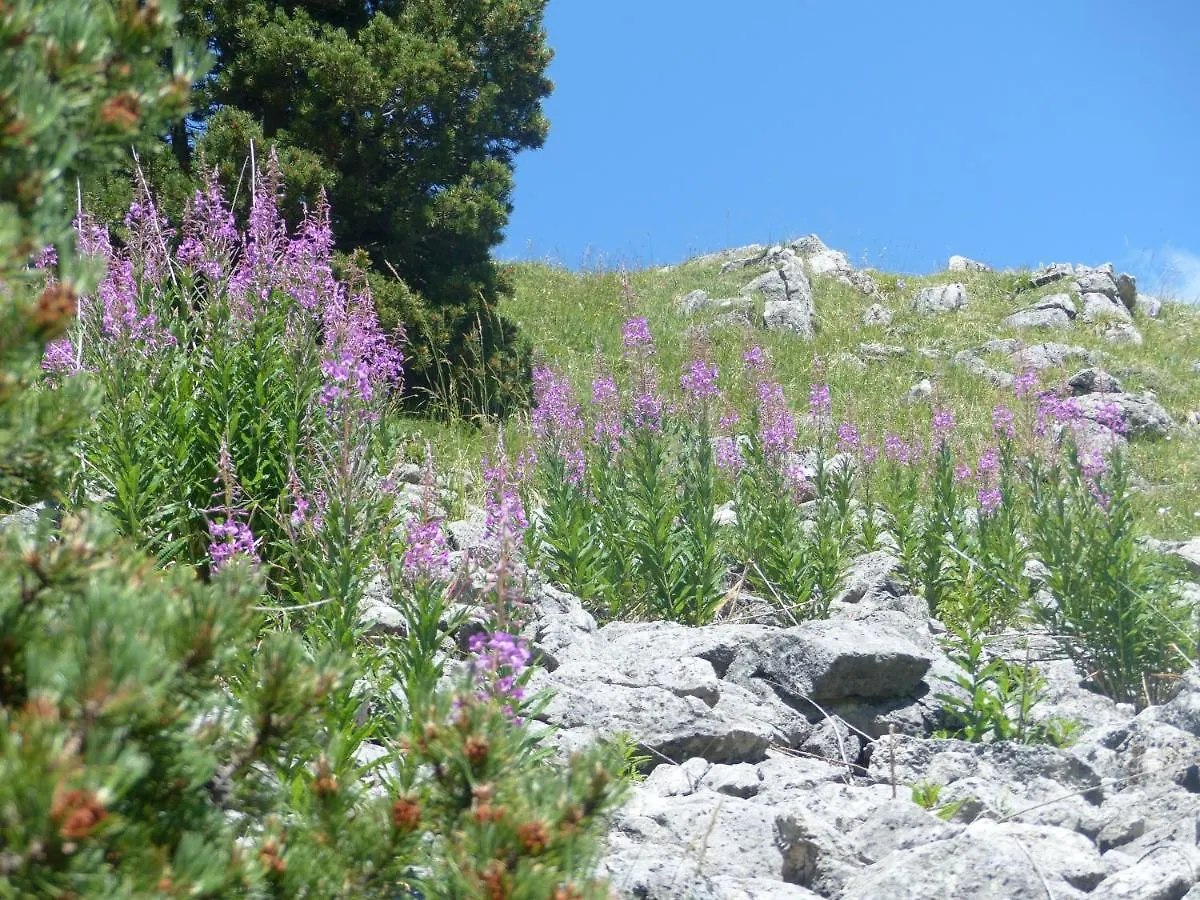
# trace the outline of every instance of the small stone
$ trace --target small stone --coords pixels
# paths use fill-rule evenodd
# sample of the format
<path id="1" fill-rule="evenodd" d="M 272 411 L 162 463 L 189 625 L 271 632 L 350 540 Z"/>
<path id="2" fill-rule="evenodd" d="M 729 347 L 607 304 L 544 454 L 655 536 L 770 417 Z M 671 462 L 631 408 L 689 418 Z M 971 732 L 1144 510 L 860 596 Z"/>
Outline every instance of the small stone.
<path id="1" fill-rule="evenodd" d="M 926 378 L 918 382 L 909 389 L 902 398 L 906 404 L 913 404 L 930 400 L 933 396 L 934 392 L 934 386 L 930 379 Z"/>
<path id="2" fill-rule="evenodd" d="M 960 255 L 954 255 L 949 258 L 948 267 L 948 271 L 965 272 L 991 272 L 992 268 L 986 264 Z"/>
<path id="3" fill-rule="evenodd" d="M 912 304 L 915 311 L 922 314 L 938 314 L 956 311 L 969 305 L 965 286 L 959 282 L 945 285 L 927 287 L 918 292 L 914 298 Z"/>
<path id="4" fill-rule="evenodd" d="M 893 320 L 893 313 L 881 304 L 877 303 L 871 305 L 865 312 L 863 316 L 863 322 L 864 326 L 873 327 L 886 327 L 891 325 Z"/>
<path id="5" fill-rule="evenodd" d="M 1141 347 L 1144 342 L 1143 335 L 1133 324 L 1125 322 L 1112 322 L 1101 332 L 1105 340 L 1115 345 Z"/>

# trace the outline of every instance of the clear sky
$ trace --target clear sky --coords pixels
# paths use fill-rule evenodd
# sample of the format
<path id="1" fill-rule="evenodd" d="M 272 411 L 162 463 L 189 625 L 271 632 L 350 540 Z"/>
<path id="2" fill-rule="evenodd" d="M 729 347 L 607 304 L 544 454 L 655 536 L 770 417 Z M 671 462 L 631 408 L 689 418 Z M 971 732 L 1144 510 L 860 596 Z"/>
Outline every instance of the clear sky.
<path id="1" fill-rule="evenodd" d="M 666 264 L 699 252 L 815 232 L 856 261 L 898 271 L 931 272 L 956 252 L 1004 267 L 1055 261 L 1112 262 L 1139 275 L 1142 287 L 1200 300 L 1200 0 L 742 0 L 549 0 L 546 25 L 556 56 L 550 73 L 557 86 L 547 105 L 552 130 L 544 148 L 518 157 L 514 212 L 500 258 L 551 258 L 569 266 Z"/>

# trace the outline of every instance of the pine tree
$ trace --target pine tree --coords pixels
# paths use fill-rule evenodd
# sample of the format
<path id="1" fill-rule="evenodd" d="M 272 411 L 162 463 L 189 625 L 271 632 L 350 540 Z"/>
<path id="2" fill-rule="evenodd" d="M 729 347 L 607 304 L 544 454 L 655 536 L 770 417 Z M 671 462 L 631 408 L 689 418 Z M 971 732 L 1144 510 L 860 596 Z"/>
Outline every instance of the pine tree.
<path id="1" fill-rule="evenodd" d="M 541 146 L 548 127 L 540 104 L 552 88 L 544 73 L 551 57 L 541 23 L 546 0 L 392 0 L 368 4 L 346 0 L 184 0 L 186 31 L 205 41 L 216 53 L 215 75 L 200 86 L 200 117 L 205 132 L 198 151 L 231 181 L 238 177 L 251 139 L 264 138 L 275 143 L 294 202 L 312 202 L 319 186 L 329 191 L 339 249 L 366 251 L 378 273 L 399 278 L 374 285 L 384 326 L 406 325 L 409 343 L 407 380 L 418 396 L 432 392 L 496 413 L 522 398 L 528 378 L 528 349 L 497 309 L 510 285 L 489 253 L 500 240 L 510 212 L 514 156 L 521 150 Z M 181 159 L 190 165 L 189 151 L 176 141 Z"/>

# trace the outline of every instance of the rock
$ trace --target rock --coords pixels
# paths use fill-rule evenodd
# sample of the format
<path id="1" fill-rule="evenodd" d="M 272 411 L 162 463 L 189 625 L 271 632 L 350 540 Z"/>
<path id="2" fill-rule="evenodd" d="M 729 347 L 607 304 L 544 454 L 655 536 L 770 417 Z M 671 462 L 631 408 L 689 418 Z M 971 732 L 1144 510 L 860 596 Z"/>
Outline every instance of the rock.
<path id="1" fill-rule="evenodd" d="M 10 514 L 0 517 L 0 535 L 7 531 L 17 532 L 23 538 L 28 539 L 32 538 L 36 532 L 39 518 L 46 507 L 45 502 L 39 502 L 30 506 L 22 507 Z"/>
<path id="2" fill-rule="evenodd" d="M 866 296 L 879 296 L 880 290 L 878 284 L 871 275 L 863 271 L 852 271 L 838 276 L 839 281 L 855 289 Z"/>
<path id="3" fill-rule="evenodd" d="M 1031 861 L 1030 851 L 1018 840 L 1001 840 L 981 825 L 961 832 L 950 838 L 894 852 L 850 879 L 839 896 L 839 900 L 983 900 L 1045 900 L 1050 895 L 1060 900 L 1068 895 L 1061 889 L 1049 895 L 1042 876 Z"/>
<path id="4" fill-rule="evenodd" d="M 890 358 L 896 358 L 908 355 L 908 349 L 902 346 L 877 343 L 860 343 L 858 349 L 858 355 L 869 361 L 880 361 Z"/>
<path id="5" fill-rule="evenodd" d="M 1105 327 L 1102 333 L 1103 338 L 1110 343 L 1120 346 L 1142 346 L 1144 340 L 1142 334 L 1133 324 L 1126 322 L 1112 322 Z"/>
<path id="6" fill-rule="evenodd" d="M 451 550 L 476 550 L 487 547 L 490 543 L 486 535 L 486 524 L 481 511 L 478 516 L 474 516 L 466 519 L 452 521 L 445 524 L 445 531 Z"/>
<path id="7" fill-rule="evenodd" d="M 945 285 L 927 287 L 918 292 L 912 301 L 913 308 L 918 314 L 938 314 L 955 311 L 966 307 L 968 302 L 965 286 L 959 282 Z"/>
<path id="8" fill-rule="evenodd" d="M 913 385 L 902 397 L 902 401 L 907 404 L 913 404 L 928 401 L 934 396 L 934 387 L 931 379 L 925 378 Z"/>
<path id="9" fill-rule="evenodd" d="M 868 863 L 874 863 L 886 858 L 892 853 L 932 843 L 952 837 L 962 831 L 962 826 L 950 825 L 910 801 L 898 799 L 881 808 L 849 834 L 851 841 Z"/>
<path id="10" fill-rule="evenodd" d="M 1078 272 L 1074 287 L 1080 295 L 1086 295 L 1090 293 L 1096 293 L 1104 295 L 1110 300 L 1119 302 L 1121 293 L 1110 269 L 1100 268 Z"/>
<path id="11" fill-rule="evenodd" d="M 1087 367 L 1069 378 L 1067 383 L 1072 393 L 1078 395 L 1097 393 L 1118 393 L 1123 392 L 1123 387 L 1119 379 L 1098 367 Z"/>
<path id="12" fill-rule="evenodd" d="M 949 271 L 962 272 L 992 272 L 991 267 L 983 263 L 965 257 L 960 255 L 954 255 L 950 257 L 947 267 Z"/>
<path id="13" fill-rule="evenodd" d="M 1087 896 L 1092 900 L 1181 900 L 1196 883 L 1197 867 L 1200 863 L 1200 855 L 1193 846 L 1191 853 L 1181 850 L 1173 853 L 1160 853 L 1140 860 L 1105 879 Z"/>
<path id="14" fill-rule="evenodd" d="M 893 313 L 881 304 L 876 303 L 871 305 L 865 312 L 862 320 L 864 325 L 870 327 L 886 327 L 890 326 L 893 320 Z"/>
<path id="15" fill-rule="evenodd" d="M 1073 276 L 1076 272 L 1072 264 L 1055 263 L 1033 273 L 1031 277 L 1031 282 L 1036 289 L 1057 281 Z"/>
<path id="16" fill-rule="evenodd" d="M 1112 320 L 1131 321 L 1131 315 L 1127 308 L 1117 300 L 1101 293 L 1083 293 L 1081 296 L 1082 310 L 1081 318 L 1087 323 Z"/>
<path id="17" fill-rule="evenodd" d="M 856 604 L 884 593 L 890 593 L 894 590 L 892 576 L 899 570 L 899 562 L 893 554 L 885 550 L 881 550 L 860 555 L 851 561 L 841 591 L 833 601 L 837 603 Z"/>
<path id="18" fill-rule="evenodd" d="M 1200 576 L 1200 537 L 1195 537 L 1177 548 L 1174 552 L 1185 564 L 1194 575 Z"/>
<path id="19" fill-rule="evenodd" d="M 943 785 L 939 802 L 965 801 L 961 814 L 973 819 L 983 812 L 1026 824 L 1063 827 L 1089 834 L 1098 833 L 1101 823 L 1097 809 L 1104 796 L 1100 774 L 1076 754 L 1046 746 L 1033 746 L 1010 743 L 974 744 L 948 739 L 924 739 L 904 735 L 888 736 L 875 749 L 875 758 L 887 759 L 888 765 L 870 767 L 869 778 L 878 783 L 890 783 L 893 748 L 897 783 L 910 785 L 922 781 Z"/>
<path id="20" fill-rule="evenodd" d="M 1019 349 L 1011 353 L 1010 359 L 1018 371 L 1033 369 L 1039 371 L 1060 367 L 1072 360 L 1080 360 L 1089 365 L 1095 363 L 1094 354 L 1084 347 L 1054 343 L 1041 343 Z"/>
<path id="21" fill-rule="evenodd" d="M 892 628 L 870 627 L 856 622 L 836 621 L 817 621 L 765 634 L 757 644 L 755 652 L 746 654 L 732 664 L 728 677 L 736 681 L 764 680 L 784 699 L 800 708 L 811 701 L 826 705 L 842 701 L 877 700 L 908 696 L 916 691 L 932 660 L 931 655 L 916 645 L 911 639 Z"/>
<path id="22" fill-rule="evenodd" d="M 1103 425 L 1115 414 L 1124 425 L 1126 436 L 1130 438 L 1142 437 L 1151 438 L 1162 438 L 1169 434 L 1175 424 L 1172 418 L 1160 404 L 1149 394 L 1116 393 L 1112 394 L 1088 394 L 1078 397 L 1075 401 L 1082 417 Z"/>
<path id="23" fill-rule="evenodd" d="M 741 294 L 746 297 L 760 292 L 765 299 L 764 320 L 767 328 L 775 330 L 786 330 L 810 339 L 814 334 L 814 312 L 812 288 L 800 262 L 789 249 L 780 266 L 753 280 L 742 288 Z"/>
<path id="24" fill-rule="evenodd" d="M 811 234 L 794 240 L 789 243 L 788 247 L 803 258 L 812 256 L 830 250 L 816 234 Z"/>
<path id="25" fill-rule="evenodd" d="M 1025 309 L 1018 311 L 1003 320 L 1003 324 L 1011 327 L 1024 328 L 1042 328 L 1059 327 L 1069 325 L 1077 315 L 1077 310 L 1074 302 L 1069 295 L 1064 293 L 1052 295 Z"/>
<path id="26" fill-rule="evenodd" d="M 1200 670 L 1193 666 L 1183 673 L 1180 679 L 1178 691 L 1173 698 L 1166 703 L 1147 711 L 1154 721 L 1173 726 L 1200 739 Z M 1195 762 L 1200 762 L 1199 756 Z"/>
<path id="27" fill-rule="evenodd" d="M 697 289 L 686 294 L 677 301 L 677 311 L 683 315 L 690 315 L 694 314 L 707 306 L 709 302 L 709 296 L 707 292 L 703 290 Z"/>
<path id="28" fill-rule="evenodd" d="M 854 270 L 845 254 L 840 251 L 826 249 L 810 256 L 806 257 L 805 261 L 813 275 L 817 276 L 836 277 L 851 274 Z"/>
<path id="29" fill-rule="evenodd" d="M 1120 273 L 1116 279 L 1119 298 L 1126 308 L 1130 311 L 1134 311 L 1137 305 L 1137 296 L 1136 279 L 1132 275 L 1125 273 Z"/>

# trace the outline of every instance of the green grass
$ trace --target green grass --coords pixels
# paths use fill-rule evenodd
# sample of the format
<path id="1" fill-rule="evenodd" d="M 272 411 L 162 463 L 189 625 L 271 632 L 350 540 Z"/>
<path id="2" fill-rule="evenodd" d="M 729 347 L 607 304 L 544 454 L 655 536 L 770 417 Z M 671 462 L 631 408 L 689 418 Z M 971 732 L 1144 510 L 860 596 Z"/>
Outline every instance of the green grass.
<path id="1" fill-rule="evenodd" d="M 1019 337 L 1030 343 L 1056 341 L 1096 350 L 1105 369 L 1124 379 L 1127 391 L 1154 390 L 1163 406 L 1182 424 L 1189 411 L 1200 409 L 1200 375 L 1190 368 L 1200 356 L 1200 311 L 1181 304 L 1166 304 L 1157 321 L 1138 315 L 1136 324 L 1145 337 L 1144 347 L 1113 347 L 1102 338 L 1099 327 L 1077 322 L 1068 328 L 1023 333 L 999 325 L 1004 317 L 1043 296 L 1068 290 L 1066 281 L 1031 291 L 1027 273 L 941 273 L 925 276 L 874 273 L 895 320 L 889 328 L 862 326 L 862 314 L 875 300 L 831 279 L 813 279 L 819 333 L 812 342 L 782 333 L 721 327 L 702 332 L 714 317 L 703 313 L 688 319 L 675 314 L 675 301 L 691 289 L 704 289 L 713 297 L 733 297 L 762 267 L 720 275 L 720 263 L 697 263 L 627 272 L 631 292 L 623 292 L 621 271 L 574 272 L 541 262 L 514 265 L 516 293 L 504 310 L 533 340 L 539 360 L 560 369 L 585 391 L 596 366 L 597 353 L 613 361 L 621 354 L 621 324 L 632 315 L 646 316 L 656 337 L 664 385 L 675 388 L 680 367 L 703 339 L 725 378 L 741 370 L 740 353 L 756 342 L 771 351 L 778 375 L 797 408 L 804 404 L 811 381 L 828 381 L 833 393 L 835 419 L 853 420 L 868 427 L 877 439 L 886 430 L 925 433 L 929 406 L 901 404 L 900 397 L 923 376 L 935 381 L 935 402 L 957 410 L 961 438 L 970 450 L 979 450 L 988 442 L 993 405 L 1012 401 L 1011 393 L 950 364 L 953 353 L 994 338 Z M 1130 458 L 1139 483 L 1138 509 L 1150 533 L 1165 538 L 1200 532 L 1200 436 L 1181 430 L 1165 441 L 1133 443 Z M 969 309 L 938 316 L 916 316 L 907 302 L 920 287 L 962 281 L 970 297 Z M 494 442 L 494 434 L 435 427 L 440 445 L 460 458 L 477 457 Z M 861 342 L 897 344 L 910 349 L 909 355 L 861 365 L 853 358 Z M 1070 375 L 1071 371 L 1045 372 L 1046 384 Z M 931 359 L 916 352 L 922 347 L 943 352 L 942 358 Z M 519 423 L 508 427 L 510 445 L 519 441 Z M 903 297 L 897 289 L 897 276 L 905 279 Z"/>

